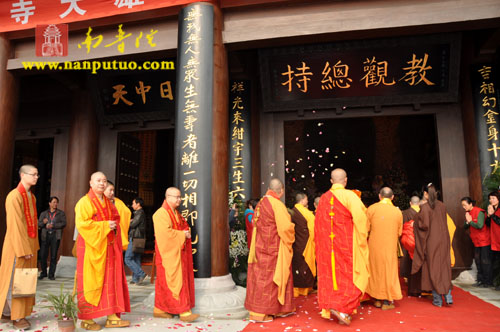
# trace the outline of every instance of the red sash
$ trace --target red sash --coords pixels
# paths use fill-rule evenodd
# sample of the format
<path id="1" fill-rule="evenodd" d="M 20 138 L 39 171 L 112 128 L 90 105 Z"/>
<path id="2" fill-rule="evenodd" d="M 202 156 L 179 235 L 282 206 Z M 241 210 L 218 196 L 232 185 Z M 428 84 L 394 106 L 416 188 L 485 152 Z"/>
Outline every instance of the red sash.
<path id="1" fill-rule="evenodd" d="M 165 200 L 164 201 L 162 205 L 162 206 L 168 213 L 173 225 L 173 229 L 178 230 L 189 230 L 189 227 L 186 220 L 176 211 L 174 212 Z"/>
<path id="2" fill-rule="evenodd" d="M 87 195 L 89 198 L 92 204 L 97 210 L 96 216 L 95 214 L 92 219 L 96 221 L 114 220 L 118 225 L 120 221 L 120 218 L 118 212 L 114 206 L 107 197 L 103 196 L 104 207 L 100 200 L 96 195 L 92 189 L 90 189 Z M 108 233 L 108 239 L 113 242 L 117 232 L 116 232 L 117 227 L 114 232 Z M 117 235 L 120 236 L 120 234 Z"/>
<path id="3" fill-rule="evenodd" d="M 35 238 L 37 235 L 37 222 L 38 220 L 36 206 L 36 200 L 33 194 L 31 194 L 32 203 L 33 207 L 34 215 L 30 215 L 29 203 L 27 193 L 25 188 L 20 181 L 17 187 L 17 189 L 20 193 L 22 197 L 23 203 L 24 212 L 27 224 L 27 233 L 30 238 Z"/>

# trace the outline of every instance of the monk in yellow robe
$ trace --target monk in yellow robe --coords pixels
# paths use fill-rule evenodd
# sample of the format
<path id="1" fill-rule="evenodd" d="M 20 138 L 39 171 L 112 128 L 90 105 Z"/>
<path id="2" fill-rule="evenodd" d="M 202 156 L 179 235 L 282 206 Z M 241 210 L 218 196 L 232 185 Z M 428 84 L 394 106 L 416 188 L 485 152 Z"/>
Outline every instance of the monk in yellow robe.
<path id="1" fill-rule="evenodd" d="M 128 232 L 130 224 L 131 216 L 131 212 L 124 202 L 115 196 L 115 188 L 114 183 L 108 180 L 106 190 L 105 188 L 104 194 L 115 206 L 120 216 L 120 225 L 122 236 L 123 251 L 127 249 L 129 243 L 128 236 Z"/>
<path id="2" fill-rule="evenodd" d="M 78 316 L 82 321 L 81 328 L 88 330 L 100 330 L 101 326 L 92 319 L 107 316 L 105 327 L 111 328 L 116 327 L 126 327 L 130 325 L 129 321 L 119 319 L 119 314 L 123 312 L 130 312 L 130 301 L 123 263 L 123 237 L 120 225 L 120 217 L 117 210 L 110 200 L 104 194 L 107 183 L 107 177 L 101 172 L 97 172 L 91 175 L 89 192 L 79 200 L 75 208 L 75 223 L 78 230 L 77 247 L 77 275 L 76 279 L 78 304 L 79 311 Z"/>
<path id="3" fill-rule="evenodd" d="M 291 219 L 295 226 L 295 241 L 293 245 L 293 251 L 292 266 L 294 289 L 294 297 L 305 296 L 312 292 L 315 281 L 316 273 L 316 263 L 314 237 L 314 222 L 315 216 L 308 208 L 308 196 L 304 193 L 300 192 L 296 194 L 296 203 L 291 213 Z"/>
<path id="4" fill-rule="evenodd" d="M 37 268 L 37 252 L 39 248 L 38 237 L 36 202 L 35 195 L 29 190 L 36 184 L 39 177 L 37 168 L 31 165 L 24 165 L 19 169 L 20 178 L 20 182 L 16 189 L 12 190 L 7 196 L 5 205 L 6 209 L 6 224 L 7 228 L 4 240 L 0 269 L 0 311 L 2 314 L 2 320 L 11 320 L 14 328 L 26 330 L 30 328 L 32 324 L 25 318 L 31 314 L 35 301 L 35 297 L 19 298 L 12 298 L 12 279 L 15 269 L 20 268 Z"/>
<path id="5" fill-rule="evenodd" d="M 179 315 L 181 321 L 192 322 L 200 316 L 191 312 L 195 304 L 194 276 L 190 226 L 177 209 L 181 202 L 181 194 L 178 188 L 171 187 L 166 190 L 166 197 L 162 207 L 155 212 L 153 219 L 156 242 L 155 247 L 155 263 L 157 270 L 157 276 L 155 284 L 155 304 L 153 313 L 154 317 L 171 319 L 175 313 Z"/>
<path id="6" fill-rule="evenodd" d="M 331 176 L 332 188 L 322 195 L 316 212 L 315 225 L 315 235 L 318 287 L 318 303 L 321 310 L 321 317 L 329 320 L 332 313 L 338 319 L 340 323 L 349 325 L 352 319 L 352 315 L 359 305 L 368 283 L 369 274 L 368 247 L 367 240 L 368 228 L 364 205 L 356 193 L 344 188 L 347 184 L 347 173 L 339 168 L 332 171 Z"/>
<path id="7" fill-rule="evenodd" d="M 272 179 L 266 194 L 256 206 L 253 221 L 254 225 L 248 261 L 248 273 L 245 306 L 250 313 L 250 322 L 271 322 L 274 317 L 285 317 L 294 313 L 295 309 L 293 302 L 292 259 L 293 251 L 292 246 L 295 239 L 294 225 L 285 205 L 280 200 L 284 193 L 283 183 L 278 179 Z"/>
<path id="8" fill-rule="evenodd" d="M 375 300 L 374 306 L 383 310 L 394 309 L 393 301 L 402 299 L 402 295 L 398 271 L 398 256 L 397 254 L 399 238 L 402 233 L 403 218 L 402 213 L 399 209 L 392 204 L 394 196 L 392 189 L 388 187 L 384 187 L 380 190 L 379 197 L 380 201 L 370 206 L 367 210 L 367 216 L 369 231 L 368 245 L 369 247 L 369 256 L 370 276 L 366 292 Z"/>

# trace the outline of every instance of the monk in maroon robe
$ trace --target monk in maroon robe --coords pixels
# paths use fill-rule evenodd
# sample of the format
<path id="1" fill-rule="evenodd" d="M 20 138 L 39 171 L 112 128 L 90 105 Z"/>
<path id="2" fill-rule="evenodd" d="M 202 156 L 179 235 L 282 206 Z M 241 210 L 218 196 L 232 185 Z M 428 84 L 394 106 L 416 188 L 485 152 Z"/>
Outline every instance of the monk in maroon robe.
<path id="1" fill-rule="evenodd" d="M 293 298 L 293 285 L 291 269 L 293 251 L 292 246 L 295 239 L 294 225 L 285 206 L 280 200 L 284 192 L 283 183 L 278 179 L 272 179 L 266 194 L 257 205 L 253 219 L 254 226 L 248 263 L 247 291 L 246 295 L 245 306 L 250 312 L 250 322 L 270 322 L 275 317 L 284 317 L 294 313 L 295 308 L 292 302 Z"/>

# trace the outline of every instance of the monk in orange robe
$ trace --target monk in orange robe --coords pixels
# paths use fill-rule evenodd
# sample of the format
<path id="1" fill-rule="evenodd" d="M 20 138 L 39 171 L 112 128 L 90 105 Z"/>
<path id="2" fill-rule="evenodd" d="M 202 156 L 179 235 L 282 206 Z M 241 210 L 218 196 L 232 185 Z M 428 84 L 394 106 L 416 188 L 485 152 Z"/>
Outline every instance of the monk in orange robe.
<path id="1" fill-rule="evenodd" d="M 114 183 L 108 180 L 106 190 L 105 188 L 104 194 L 115 206 L 120 216 L 120 227 L 122 235 L 122 240 L 123 250 L 127 250 L 129 242 L 128 237 L 128 232 L 130 224 L 132 214 L 130 210 L 123 201 L 115 196 L 115 188 Z"/>
<path id="2" fill-rule="evenodd" d="M 20 182 L 16 189 L 12 190 L 7 196 L 5 204 L 6 210 L 6 224 L 7 228 L 4 240 L 0 269 L 0 311 L 2 314 L 2 320 L 11 320 L 14 327 L 18 329 L 28 329 L 32 326 L 25 317 L 29 316 L 35 303 L 35 297 L 17 298 L 12 298 L 11 291 L 13 290 L 11 285 L 14 269 L 21 268 L 37 268 L 37 252 L 39 248 L 38 236 L 36 202 L 35 195 L 29 190 L 36 184 L 39 177 L 37 168 L 31 165 L 24 165 L 19 169 L 20 178 Z"/>
<path id="3" fill-rule="evenodd" d="M 402 299 L 402 295 L 398 271 L 398 245 L 399 237 L 402 233 L 403 217 L 402 212 L 396 207 L 392 203 L 394 196 L 392 189 L 388 187 L 384 187 L 380 190 L 379 197 L 380 201 L 370 206 L 366 211 L 369 228 L 369 237 L 368 241 L 369 249 L 370 277 L 366 291 L 375 301 L 375 307 L 387 310 L 395 308 L 393 301 Z"/>
<path id="4" fill-rule="evenodd" d="M 365 211 L 366 209 L 359 197 L 353 191 L 344 189 L 347 183 L 347 173 L 342 169 L 334 169 L 331 174 L 332 188 L 322 195 L 316 212 L 315 225 L 316 258 L 317 264 L 318 288 L 318 302 L 321 309 L 321 316 L 326 319 L 330 319 L 331 312 L 341 323 L 349 325 L 352 320 L 351 316 L 358 306 L 368 284 L 369 272 L 367 235 L 368 229 Z"/>
<path id="5" fill-rule="evenodd" d="M 120 217 L 117 210 L 110 200 L 103 195 L 107 184 L 107 177 L 101 172 L 97 172 L 91 175 L 89 192 L 79 200 L 75 207 L 75 223 L 78 230 L 77 247 L 77 274 L 76 281 L 79 312 L 78 317 L 82 320 L 81 327 L 87 330 L 100 330 L 101 326 L 92 319 L 107 316 L 105 327 L 126 327 L 130 325 L 129 321 L 121 320 L 119 316 L 120 312 L 130 312 L 130 301 L 123 263 L 123 242 L 120 224 Z"/>
<path id="6" fill-rule="evenodd" d="M 177 209 L 181 202 L 181 191 L 173 186 L 166 190 L 166 198 L 161 208 L 157 210 L 153 216 L 153 221 L 156 241 L 155 252 L 157 275 L 155 285 L 155 298 L 154 317 L 171 319 L 174 314 L 179 314 L 181 321 L 192 322 L 200 316 L 191 312 L 195 304 L 195 298 L 191 232 L 188 223 L 180 214 Z"/>
<path id="7" fill-rule="evenodd" d="M 291 269 L 292 265 L 293 245 L 295 238 L 295 229 L 285 205 L 280 200 L 284 193 L 283 183 L 278 179 L 272 179 L 266 194 L 256 206 L 253 220 L 254 224 L 248 262 L 248 273 L 245 306 L 250 312 L 250 322 L 270 322 L 275 317 L 285 317 L 294 313 L 295 308 L 292 302 L 293 298 L 293 285 Z"/>

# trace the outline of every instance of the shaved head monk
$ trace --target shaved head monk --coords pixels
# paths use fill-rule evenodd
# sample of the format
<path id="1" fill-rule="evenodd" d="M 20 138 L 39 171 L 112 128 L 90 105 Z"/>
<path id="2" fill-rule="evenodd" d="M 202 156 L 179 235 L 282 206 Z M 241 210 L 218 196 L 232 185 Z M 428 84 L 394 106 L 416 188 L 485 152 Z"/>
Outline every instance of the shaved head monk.
<path id="1" fill-rule="evenodd" d="M 119 213 L 113 204 L 104 194 L 107 184 L 107 177 L 101 172 L 96 172 L 91 175 L 89 192 L 79 200 L 75 207 L 75 224 L 78 231 L 77 246 L 77 294 L 79 311 L 78 316 L 82 321 L 80 326 L 86 330 L 96 331 L 102 329 L 100 325 L 93 320 L 98 317 L 107 316 L 105 327 L 109 328 L 130 326 L 130 322 L 126 320 L 121 320 L 119 316 L 121 312 L 130 312 L 130 301 L 123 263 L 123 235 L 121 231 Z"/>
<path id="2" fill-rule="evenodd" d="M 177 210 L 181 202 L 181 191 L 177 188 L 171 187 L 166 190 L 164 204 L 153 214 L 153 219 L 156 243 L 155 247 L 157 276 L 155 284 L 155 304 L 153 313 L 154 317 L 170 319 L 175 315 L 179 315 L 182 322 L 192 322 L 200 316 L 191 312 L 195 304 L 194 276 L 191 237 L 191 231 L 187 222 Z"/>
<path id="3" fill-rule="evenodd" d="M 35 195 L 31 193 L 31 188 L 36 185 L 39 175 L 37 168 L 31 165 L 24 165 L 19 169 L 20 181 L 16 189 L 12 190 L 7 196 L 5 204 L 6 212 L 6 224 L 7 228 L 4 240 L 0 270 L 0 312 L 2 312 L 2 320 L 12 320 L 13 328 L 26 330 L 30 328 L 31 324 L 25 317 L 29 316 L 35 303 L 35 297 L 14 298 L 11 294 L 11 280 L 14 268 L 37 268 L 37 252 L 39 248 L 38 235 L 38 224 Z"/>
<path id="4" fill-rule="evenodd" d="M 368 269 L 367 220 L 365 212 L 366 208 L 360 199 L 353 191 L 345 189 L 347 182 L 347 173 L 342 169 L 338 168 L 331 172 L 331 189 L 321 196 L 315 219 L 315 233 L 318 287 L 318 301 L 322 317 L 329 320 L 332 313 L 340 323 L 349 325 L 351 321 L 351 316 L 358 306 L 367 286 L 369 274 Z"/>
<path id="5" fill-rule="evenodd" d="M 293 298 L 293 286 L 291 268 L 293 251 L 292 246 L 295 240 L 295 229 L 286 207 L 280 200 L 284 193 L 284 187 L 282 181 L 275 178 L 270 181 L 269 188 L 266 194 L 256 206 L 253 220 L 254 226 L 252 234 L 248 264 L 247 290 L 245 304 L 246 309 L 250 311 L 250 321 L 262 323 L 272 321 L 274 317 L 285 317 L 294 313 L 295 309 L 292 302 Z"/>

